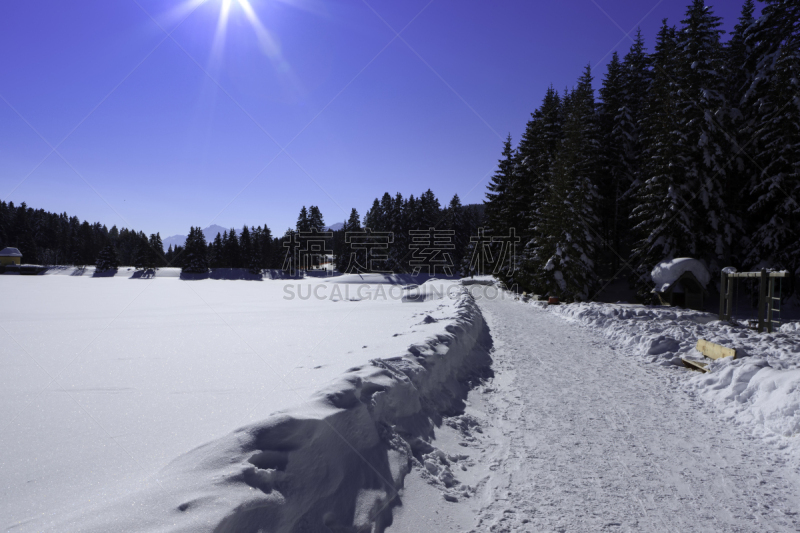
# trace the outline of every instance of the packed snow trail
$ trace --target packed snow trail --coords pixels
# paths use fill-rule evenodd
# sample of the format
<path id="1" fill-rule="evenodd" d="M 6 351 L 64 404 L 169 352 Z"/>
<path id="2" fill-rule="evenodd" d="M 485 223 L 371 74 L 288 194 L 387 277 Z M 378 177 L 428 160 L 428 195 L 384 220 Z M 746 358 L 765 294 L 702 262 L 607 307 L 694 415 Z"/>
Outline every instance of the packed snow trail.
<path id="1" fill-rule="evenodd" d="M 578 532 L 611 531 L 794 532 L 800 530 L 798 466 L 757 438 L 746 436 L 726 423 L 710 405 L 679 390 L 678 381 L 687 378 L 684 370 L 646 365 L 616 353 L 612 345 L 595 332 L 567 322 L 547 312 L 506 298 L 478 301 L 492 333 L 495 378 L 470 394 L 467 413 L 481 421 L 482 433 L 473 432 L 464 439 L 448 437 L 445 426 L 434 443 L 448 453 L 469 452 L 476 466 L 468 473 L 478 487 L 474 497 L 454 503 L 414 497 L 432 489 L 422 480 L 407 480 L 406 505 L 420 504 L 416 513 L 401 514 L 394 529 L 400 533 L 433 526 L 437 531 L 464 530 L 500 532 L 539 531 Z"/>
<path id="2" fill-rule="evenodd" d="M 540 310 L 509 300 L 485 299 L 480 302 L 495 343 L 496 372 L 515 370 L 515 378 L 505 391 L 497 391 L 488 402 L 487 414 L 498 423 L 505 437 L 495 452 L 500 475 L 494 483 L 495 499 L 479 513 L 482 526 L 494 531 L 590 531 L 613 530 L 650 531 L 798 531 L 798 489 L 796 467 L 770 458 L 761 440 L 740 436 L 699 399 L 688 397 L 670 383 L 685 378 L 684 371 L 641 366 L 616 354 L 611 346 L 595 333 L 571 324 Z"/>

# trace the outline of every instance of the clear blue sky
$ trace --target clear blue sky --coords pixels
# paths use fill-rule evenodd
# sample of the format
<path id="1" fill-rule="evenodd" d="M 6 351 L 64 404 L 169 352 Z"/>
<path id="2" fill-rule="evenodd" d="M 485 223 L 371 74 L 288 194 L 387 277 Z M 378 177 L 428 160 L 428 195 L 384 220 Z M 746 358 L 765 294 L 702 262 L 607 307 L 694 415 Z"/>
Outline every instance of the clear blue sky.
<path id="1" fill-rule="evenodd" d="M 559 89 L 572 86 L 586 64 L 596 66 L 596 89 L 613 50 L 625 55 L 631 43 L 625 34 L 641 25 L 650 51 L 662 17 L 679 24 L 688 1 L 656 0 L 402 0 L 148 0 L 25 0 L 0 3 L 0 198 L 103 223 L 169 235 L 186 234 L 190 225 L 242 226 L 266 223 L 278 234 L 294 223 L 301 205 L 319 205 L 328 224 L 343 220 L 353 206 L 363 215 L 373 199 L 386 191 L 416 195 L 430 187 L 444 203 L 457 192 L 465 203 L 481 202 L 507 132 L 517 140 L 551 82 Z M 742 1 L 713 2 L 728 31 L 735 25 Z"/>

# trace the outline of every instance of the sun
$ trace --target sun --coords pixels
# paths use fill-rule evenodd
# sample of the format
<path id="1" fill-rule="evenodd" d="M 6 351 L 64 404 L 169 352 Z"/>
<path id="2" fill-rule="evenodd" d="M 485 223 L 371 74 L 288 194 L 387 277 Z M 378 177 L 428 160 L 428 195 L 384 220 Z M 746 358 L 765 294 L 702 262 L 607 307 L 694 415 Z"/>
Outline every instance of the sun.
<path id="1" fill-rule="evenodd" d="M 236 6 L 241 9 L 251 25 L 258 39 L 262 51 L 272 59 L 278 59 L 280 56 L 280 51 L 275 40 L 258 17 L 249 0 L 222 0 L 214 40 L 212 55 L 218 58 L 224 50 L 224 46 L 227 32 L 227 28 L 233 6 Z"/>

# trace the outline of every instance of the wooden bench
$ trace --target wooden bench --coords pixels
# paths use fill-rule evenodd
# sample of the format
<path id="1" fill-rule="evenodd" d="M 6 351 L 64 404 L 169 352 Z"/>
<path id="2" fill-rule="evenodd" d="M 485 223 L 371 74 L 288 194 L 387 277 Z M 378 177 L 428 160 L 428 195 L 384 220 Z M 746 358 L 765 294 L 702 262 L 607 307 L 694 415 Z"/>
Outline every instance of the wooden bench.
<path id="1" fill-rule="evenodd" d="M 736 359 L 736 350 L 733 348 L 728 348 L 699 338 L 695 348 L 706 357 L 715 360 L 728 357 Z M 685 367 L 702 372 L 708 372 L 708 364 L 701 362 L 683 358 L 682 360 Z"/>

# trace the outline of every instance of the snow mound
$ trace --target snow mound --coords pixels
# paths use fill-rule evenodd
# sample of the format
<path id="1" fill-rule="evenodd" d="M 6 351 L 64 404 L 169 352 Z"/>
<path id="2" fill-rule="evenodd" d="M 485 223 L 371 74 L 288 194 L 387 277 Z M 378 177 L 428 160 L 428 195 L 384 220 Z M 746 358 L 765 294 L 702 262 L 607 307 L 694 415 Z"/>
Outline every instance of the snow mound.
<path id="1" fill-rule="evenodd" d="M 490 275 L 479 275 L 461 279 L 461 284 L 467 286 L 472 285 L 497 286 L 499 282 L 497 279 Z"/>
<path id="2" fill-rule="evenodd" d="M 733 421 L 782 448 L 791 446 L 796 453 L 800 453 L 800 442 L 796 437 L 800 432 L 800 328 L 796 322 L 784 324 L 777 333 L 766 334 L 720 321 L 713 315 L 704 312 L 668 307 L 654 307 L 637 305 L 581 303 L 558 306 L 540 306 L 570 321 L 598 330 L 626 353 L 647 362 L 678 368 L 687 375 L 681 386 L 716 404 Z M 681 358 L 705 359 L 694 347 L 700 338 L 737 350 L 737 359 L 704 360 L 709 363 L 710 372 L 706 374 L 696 373 L 683 369 Z"/>
<path id="3" fill-rule="evenodd" d="M 428 281 L 441 278 L 441 276 L 434 276 L 426 274 L 419 274 L 415 275 L 411 274 L 379 273 L 364 273 L 362 274 L 356 273 L 354 274 L 344 274 L 340 276 L 331 277 L 327 282 L 332 283 L 363 284 L 381 284 L 404 285 L 420 285 Z"/>
<path id="4" fill-rule="evenodd" d="M 661 262 L 652 270 L 651 275 L 657 292 L 664 292 L 686 272 L 691 272 L 704 287 L 708 285 L 711 279 L 710 275 L 704 264 L 698 260 L 691 258 L 677 258 L 670 260 Z"/>
<path id="5" fill-rule="evenodd" d="M 205 531 L 245 533 L 311 531 L 383 531 L 392 522 L 392 508 L 399 504 L 398 491 L 414 460 L 420 441 L 429 441 L 442 416 L 461 413 L 469 381 L 483 375 L 491 363 L 488 332 L 478 306 L 466 289 L 460 289 L 455 318 L 446 322 L 442 331 L 423 343 L 412 345 L 403 356 L 375 360 L 353 369 L 314 395 L 307 403 L 241 429 L 179 457 L 158 475 L 158 485 L 124 498 L 109 506 L 75 515 L 56 531 L 160 531 L 164 532 Z"/>
<path id="6" fill-rule="evenodd" d="M 434 278 L 420 285 L 408 285 L 403 289 L 402 302 L 422 302 L 432 300 L 438 300 L 446 298 L 452 298 L 455 294 L 460 294 L 461 288 L 456 282 L 443 282 Z"/>

